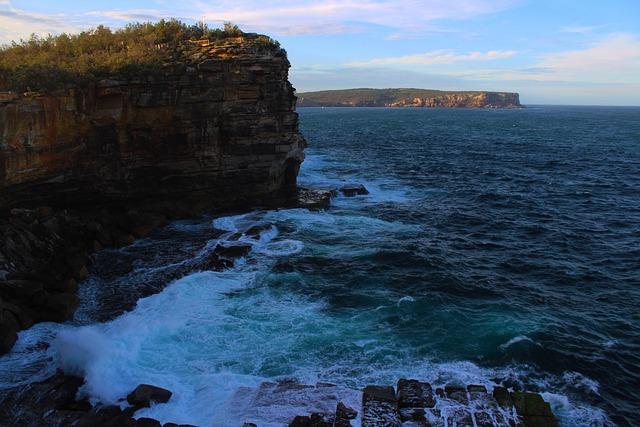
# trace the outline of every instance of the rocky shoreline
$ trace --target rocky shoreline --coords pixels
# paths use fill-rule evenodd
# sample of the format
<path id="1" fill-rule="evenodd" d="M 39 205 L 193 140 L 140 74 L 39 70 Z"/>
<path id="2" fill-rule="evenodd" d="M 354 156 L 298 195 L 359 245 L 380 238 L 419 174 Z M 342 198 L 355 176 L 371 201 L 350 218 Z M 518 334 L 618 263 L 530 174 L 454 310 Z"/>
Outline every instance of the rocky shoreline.
<path id="1" fill-rule="evenodd" d="M 430 384 L 414 379 L 400 379 L 396 386 L 370 385 L 363 388 L 358 408 L 351 407 L 339 400 L 337 385 L 331 383 L 301 384 L 294 380 L 262 383 L 253 393 L 253 404 L 258 406 L 307 399 L 312 396 L 321 400 L 332 410 L 290 417 L 282 422 L 290 427 L 351 427 L 355 424 L 364 427 L 439 427 L 451 426 L 470 427 L 557 427 L 558 423 L 549 405 L 540 394 L 510 390 L 497 386 L 490 391 L 483 385 L 447 385 L 434 389 Z M 11 425 L 57 427 L 67 426 L 90 427 L 188 427 L 188 425 L 169 422 L 162 425 L 158 420 L 145 417 L 134 418 L 137 411 L 150 406 L 169 402 L 172 396 L 171 391 L 147 384 L 141 384 L 121 399 L 121 405 L 91 405 L 86 398 L 78 399 L 79 391 L 84 379 L 59 372 L 48 380 L 6 392 L 0 407 L 0 418 Z M 238 427 L 260 427 L 250 419 L 243 421 L 238 419 Z"/>

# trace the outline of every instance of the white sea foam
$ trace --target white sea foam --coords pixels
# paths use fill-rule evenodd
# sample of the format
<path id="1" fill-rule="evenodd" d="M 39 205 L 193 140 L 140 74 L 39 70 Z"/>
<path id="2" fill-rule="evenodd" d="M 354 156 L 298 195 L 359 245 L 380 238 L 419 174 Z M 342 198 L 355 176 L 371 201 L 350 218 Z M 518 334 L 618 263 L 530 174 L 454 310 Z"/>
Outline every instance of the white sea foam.
<path id="1" fill-rule="evenodd" d="M 519 343 L 524 342 L 535 344 L 535 341 L 525 335 L 522 335 L 514 337 L 505 343 L 502 344 L 498 347 L 503 351 L 512 346 Z"/>

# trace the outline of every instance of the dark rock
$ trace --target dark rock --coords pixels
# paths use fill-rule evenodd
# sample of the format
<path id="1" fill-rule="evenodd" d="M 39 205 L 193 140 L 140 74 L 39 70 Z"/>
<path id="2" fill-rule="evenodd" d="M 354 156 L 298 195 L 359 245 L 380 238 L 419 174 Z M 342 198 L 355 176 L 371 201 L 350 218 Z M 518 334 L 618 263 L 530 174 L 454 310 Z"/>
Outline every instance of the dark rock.
<path id="1" fill-rule="evenodd" d="M 135 421 L 134 427 L 162 427 L 161 423 L 158 421 L 154 419 L 150 418 L 140 418 Z"/>
<path id="2" fill-rule="evenodd" d="M 453 385 L 446 385 L 445 388 L 445 392 L 448 398 L 457 401 L 463 405 L 467 405 L 469 403 L 467 395 L 467 392 L 465 388 Z"/>
<path id="3" fill-rule="evenodd" d="M 149 407 L 153 403 L 164 403 L 168 402 L 172 395 L 171 391 L 151 385 L 145 384 L 141 384 L 134 389 L 126 398 L 128 403 L 136 407 Z"/>
<path id="4" fill-rule="evenodd" d="M 334 427 L 335 416 L 332 414 L 312 413 L 309 418 L 309 427 Z"/>
<path id="5" fill-rule="evenodd" d="M 59 322 L 63 322 L 72 318 L 73 314 L 79 303 L 79 299 L 77 295 L 70 293 L 53 293 L 48 296 L 44 304 L 42 314 L 42 318 L 48 320 Z"/>
<path id="6" fill-rule="evenodd" d="M 296 198 L 291 203 L 291 207 L 304 208 L 311 210 L 328 209 L 331 203 L 332 192 L 328 190 L 318 190 L 300 187 L 298 188 Z"/>
<path id="7" fill-rule="evenodd" d="M 368 195 L 369 191 L 361 184 L 355 184 L 353 185 L 345 185 L 340 188 L 340 191 L 344 196 L 349 197 L 353 197 L 359 195 Z"/>
<path id="8" fill-rule="evenodd" d="M 506 388 L 497 386 L 493 391 L 493 397 L 498 403 L 501 407 L 507 409 L 513 407 L 513 401 L 509 392 Z"/>
<path id="9" fill-rule="evenodd" d="M 431 385 L 427 383 L 414 380 L 400 379 L 397 383 L 399 408 L 431 408 L 435 406 L 435 399 Z"/>
<path id="10" fill-rule="evenodd" d="M 245 423 L 247 422 L 243 423 L 242 427 L 256 427 L 258 426 L 254 423 Z M 163 427 L 165 427 L 164 425 Z"/>
<path id="11" fill-rule="evenodd" d="M 552 415 L 552 412 L 548 403 L 544 401 L 541 395 L 536 393 L 520 392 L 513 392 L 512 397 L 518 414 L 523 415 Z"/>
<path id="12" fill-rule="evenodd" d="M 337 405 L 336 410 L 336 418 L 346 419 L 351 420 L 356 418 L 358 413 L 356 410 L 348 406 L 341 402 L 340 401 Z"/>
<path id="13" fill-rule="evenodd" d="M 366 387 L 363 392 L 362 423 L 362 427 L 372 427 L 385 426 L 392 427 L 401 425 L 401 422 L 398 410 L 398 405 L 394 388 L 389 386 L 370 385 Z"/>
<path id="14" fill-rule="evenodd" d="M 10 310 L 4 310 L 0 308 L 0 354 L 8 353 L 18 339 L 17 333 L 20 329 L 20 323 L 16 316 Z"/>
<path id="15" fill-rule="evenodd" d="M 248 244 L 243 244 L 231 245 L 227 246 L 219 244 L 214 250 L 214 254 L 224 258 L 233 259 L 242 257 L 248 254 L 251 250 L 252 246 Z"/>
<path id="16" fill-rule="evenodd" d="M 28 299 L 38 292 L 43 290 L 43 284 L 39 282 L 24 280 L 9 280 L 4 282 L 0 282 L 0 294 L 4 296 L 20 299 Z"/>
<path id="17" fill-rule="evenodd" d="M 309 427 L 310 420 L 310 416 L 297 416 L 289 423 L 289 427 Z"/>

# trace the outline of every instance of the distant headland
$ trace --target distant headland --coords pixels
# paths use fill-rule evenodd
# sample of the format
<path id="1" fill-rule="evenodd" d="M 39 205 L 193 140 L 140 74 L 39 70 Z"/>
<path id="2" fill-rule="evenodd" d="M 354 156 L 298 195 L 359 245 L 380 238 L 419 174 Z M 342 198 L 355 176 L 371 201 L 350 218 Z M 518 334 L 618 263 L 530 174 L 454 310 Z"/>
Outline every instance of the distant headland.
<path id="1" fill-rule="evenodd" d="M 333 90 L 298 93 L 298 107 L 415 107 L 438 108 L 522 108 L 518 93 L 477 91 L 442 91 L 438 90 L 406 88 L 383 89 L 359 88 L 357 89 Z"/>

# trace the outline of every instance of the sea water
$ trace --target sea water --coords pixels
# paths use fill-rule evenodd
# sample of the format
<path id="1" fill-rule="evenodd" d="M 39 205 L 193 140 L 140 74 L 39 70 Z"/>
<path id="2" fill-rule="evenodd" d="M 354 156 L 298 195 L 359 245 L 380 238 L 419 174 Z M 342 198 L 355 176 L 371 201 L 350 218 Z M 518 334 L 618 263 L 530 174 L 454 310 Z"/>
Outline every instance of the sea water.
<path id="1" fill-rule="evenodd" d="M 268 426 L 323 407 L 322 396 L 296 401 L 279 401 L 255 411 L 248 396 L 263 382 L 294 378 L 303 383 L 330 382 L 338 385 L 337 397 L 357 408 L 360 388 L 373 383 L 393 385 L 401 377 L 422 379 L 435 385 L 480 383 L 543 392 L 563 426 L 633 425 L 640 423 L 637 394 L 640 386 L 640 108 L 533 106 L 520 110 L 342 109 L 301 109 L 301 129 L 310 144 L 299 182 L 310 187 L 334 187 L 354 183 L 364 184 L 371 194 L 349 198 L 338 195 L 326 212 L 295 209 L 250 212 L 242 215 L 176 222 L 127 248 L 106 250 L 98 255 L 90 279 L 80 285 L 82 304 L 73 321 L 66 324 L 40 324 L 22 333 L 14 351 L 0 360 L 0 387 L 9 387 L 45 378 L 59 367 L 87 378 L 80 392 L 95 402 L 116 403 L 139 383 L 149 383 L 173 390 L 173 399 L 135 414 L 167 421 L 205 426 L 238 426 L 245 420 Z M 236 235 L 253 250 L 231 269 L 223 272 L 193 271 L 164 287 L 170 274 Z M 258 239 L 241 234 L 257 224 L 263 230 Z M 134 309 L 122 313 L 121 306 L 137 302 Z"/>

